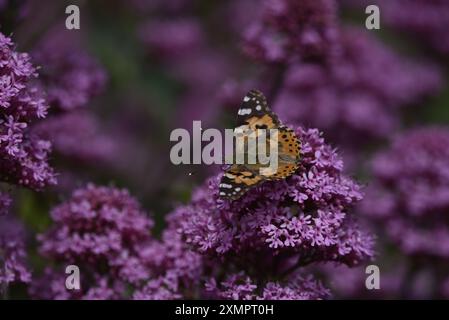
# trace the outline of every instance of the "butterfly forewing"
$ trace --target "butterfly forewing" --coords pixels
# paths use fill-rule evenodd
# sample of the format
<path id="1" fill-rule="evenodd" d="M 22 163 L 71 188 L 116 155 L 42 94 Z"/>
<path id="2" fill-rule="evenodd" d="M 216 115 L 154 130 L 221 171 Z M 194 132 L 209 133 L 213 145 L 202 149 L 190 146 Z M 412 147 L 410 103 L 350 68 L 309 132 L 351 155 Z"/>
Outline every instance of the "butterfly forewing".
<path id="1" fill-rule="evenodd" d="M 238 118 L 237 120 L 238 126 L 245 125 L 249 125 L 253 129 L 263 128 L 268 129 L 276 127 L 279 125 L 279 121 L 277 117 L 271 110 L 268 105 L 265 96 L 259 91 L 254 89 L 249 91 L 243 99 L 240 107 L 238 111 Z M 268 128 L 263 127 L 267 126 Z"/>

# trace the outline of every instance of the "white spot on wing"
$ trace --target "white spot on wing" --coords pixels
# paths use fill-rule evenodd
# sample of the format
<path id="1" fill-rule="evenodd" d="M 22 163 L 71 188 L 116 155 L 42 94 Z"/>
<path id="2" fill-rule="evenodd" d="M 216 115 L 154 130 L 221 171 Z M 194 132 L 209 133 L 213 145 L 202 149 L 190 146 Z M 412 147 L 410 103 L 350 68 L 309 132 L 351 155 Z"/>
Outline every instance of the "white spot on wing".
<path id="1" fill-rule="evenodd" d="M 242 108 L 244 109 L 240 109 L 238 112 L 238 115 L 242 115 L 251 114 L 252 110 L 249 108 Z"/>
<path id="2" fill-rule="evenodd" d="M 243 99 L 244 102 L 247 102 L 251 99 L 247 96 L 245 96 Z"/>
<path id="3" fill-rule="evenodd" d="M 262 109 L 260 105 L 257 105 L 256 108 L 257 111 L 260 111 Z"/>

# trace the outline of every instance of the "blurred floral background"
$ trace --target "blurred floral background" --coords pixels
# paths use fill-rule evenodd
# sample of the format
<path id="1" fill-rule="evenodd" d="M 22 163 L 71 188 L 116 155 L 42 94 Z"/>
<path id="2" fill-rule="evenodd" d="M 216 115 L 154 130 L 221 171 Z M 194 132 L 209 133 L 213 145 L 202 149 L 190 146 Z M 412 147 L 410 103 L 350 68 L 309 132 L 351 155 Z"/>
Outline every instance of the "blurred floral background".
<path id="1" fill-rule="evenodd" d="M 236 0 L 220 1 L 190 0 L 72 1 L 0 0 L 0 291 L 3 299 L 434 299 L 449 298 L 449 86 L 447 82 L 449 46 L 449 2 L 445 0 Z M 302 143 L 301 164 L 296 173 L 285 180 L 265 183 L 233 202 L 218 199 L 218 186 L 222 172 L 221 166 L 189 165 L 174 166 L 170 161 L 170 132 L 177 127 L 191 128 L 193 120 L 201 120 L 204 128 L 232 128 L 242 96 L 251 88 L 262 90 L 279 118 L 295 130 Z M 381 30 L 365 29 L 365 7 L 371 3 L 380 6 Z M 65 29 L 65 8 L 70 4 L 80 6 L 81 30 Z M 65 268 L 72 263 L 80 267 L 81 290 L 67 290 Z M 380 290 L 367 290 L 365 267 L 372 264 L 380 268 Z"/>

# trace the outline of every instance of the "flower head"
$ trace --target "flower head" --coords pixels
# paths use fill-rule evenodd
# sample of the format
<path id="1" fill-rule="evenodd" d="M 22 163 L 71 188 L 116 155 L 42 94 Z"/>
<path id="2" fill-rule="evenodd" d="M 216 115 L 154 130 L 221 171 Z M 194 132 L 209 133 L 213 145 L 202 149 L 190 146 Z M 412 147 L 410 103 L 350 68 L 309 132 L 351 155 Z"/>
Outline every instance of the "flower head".
<path id="1" fill-rule="evenodd" d="M 210 178 L 206 184 L 195 191 L 190 204 L 178 207 L 168 217 L 169 224 L 178 231 L 188 246 L 203 258 L 204 271 L 203 278 L 210 277 L 205 286 L 205 294 L 214 297 L 232 299 L 314 299 L 327 297 L 327 289 L 298 273 L 298 269 L 313 263 L 333 261 L 353 266 L 373 257 L 373 238 L 359 228 L 351 211 L 351 207 L 362 199 L 360 188 L 354 181 L 342 174 L 343 163 L 332 148 L 326 143 L 317 129 L 308 130 L 298 127 L 295 131 L 301 142 L 301 158 L 300 167 L 294 175 L 280 181 L 266 182 L 254 188 L 235 201 L 222 200 L 218 197 L 221 174 Z"/>
<path id="2" fill-rule="evenodd" d="M 49 140 L 52 144 L 55 152 L 69 159 L 88 163 L 97 161 L 108 162 L 115 154 L 116 143 L 104 133 L 100 132 L 99 123 L 93 115 L 87 112 L 71 112 L 53 116 L 40 123 L 33 129 L 39 136 Z"/>
<path id="3" fill-rule="evenodd" d="M 315 280 L 311 277 L 306 277 L 296 276 L 290 279 L 284 284 L 277 282 L 268 282 L 263 288 L 259 288 L 256 282 L 242 272 L 228 275 L 227 278 L 219 283 L 213 278 L 206 283 L 206 290 L 210 297 L 213 298 L 239 300 L 314 300 L 328 298 L 330 295 L 330 291 L 324 287 L 321 283 Z"/>
<path id="4" fill-rule="evenodd" d="M 320 260 L 335 260 L 352 265 L 372 255 L 371 239 L 359 231 L 349 213 L 350 208 L 362 198 L 359 186 L 353 181 L 341 173 L 343 166 L 342 162 L 331 147 L 325 144 L 318 130 L 305 130 L 297 127 L 296 132 L 302 143 L 300 168 L 296 174 L 282 181 L 267 182 L 255 188 L 239 200 L 230 202 L 218 199 L 218 186 L 221 174 L 210 179 L 205 187 L 198 189 L 195 193 L 191 204 L 177 209 L 171 219 L 179 219 L 180 230 L 188 243 L 194 247 L 198 252 L 221 256 L 246 252 L 268 252 L 273 255 L 283 254 L 297 255 L 302 262 Z"/>
<path id="5" fill-rule="evenodd" d="M 415 40 L 417 39 L 441 54 L 445 54 L 449 53 L 449 37 L 447 33 L 446 27 L 449 23 L 449 17 L 448 13 L 449 7 L 449 3 L 444 0 L 412 0 L 397 0 L 393 1 L 387 0 L 365 1 L 355 0 L 346 0 L 346 3 L 352 6 L 357 7 L 363 6 L 364 8 L 369 4 L 374 4 L 380 7 L 382 17 L 382 21 L 388 26 L 399 32 L 407 34 Z"/>
<path id="6" fill-rule="evenodd" d="M 1 157 L 0 164 L 0 180 L 6 182 L 36 189 L 40 189 L 47 185 L 56 183 L 55 175 L 47 160 L 51 147 L 50 143 L 29 132 L 30 126 L 37 120 L 45 117 L 47 113 L 47 105 L 39 90 L 33 85 L 33 81 L 37 76 L 36 70 L 30 61 L 29 55 L 25 53 L 19 53 L 13 50 L 12 40 L 0 33 L 0 153 Z"/>
<path id="7" fill-rule="evenodd" d="M 381 220 L 385 230 L 392 240 L 407 254 L 421 254 L 445 258 L 449 258 L 449 226 L 445 214 L 449 209 L 449 129 L 438 127 L 413 130 L 397 137 L 389 149 L 378 154 L 373 160 L 372 167 L 375 182 L 370 186 L 366 199 L 361 203 L 362 211 L 376 220 Z"/>
<path id="8" fill-rule="evenodd" d="M 103 69 L 93 57 L 85 51 L 81 49 L 81 42 L 79 38 L 73 36 L 73 32 L 68 31 L 64 28 L 60 27 L 49 32 L 33 52 L 33 56 L 37 63 L 42 66 L 41 73 L 41 80 L 46 89 L 49 103 L 64 110 L 72 110 L 86 105 L 93 96 L 95 96 L 103 90 L 106 82 L 106 74 Z"/>
<path id="9" fill-rule="evenodd" d="M 47 267 L 39 278 L 34 279 L 30 285 L 28 290 L 31 297 L 42 299 L 66 300 L 71 299 L 96 300 L 102 300 L 123 299 L 126 288 L 124 286 L 122 282 L 112 280 L 106 276 L 102 276 L 95 273 L 83 274 L 89 277 L 87 278 L 83 276 L 80 277 L 80 290 L 67 290 L 66 283 L 67 275 L 63 269 Z"/>
<path id="10" fill-rule="evenodd" d="M 386 138 L 398 127 L 400 109 L 412 105 L 437 92 L 441 86 L 442 80 L 437 68 L 429 63 L 418 64 L 397 55 L 365 31 L 353 28 L 344 28 L 340 34 L 341 52 L 331 64 L 304 63 L 293 64 L 287 71 L 285 78 L 285 85 L 273 107 L 281 117 L 295 123 L 307 123 L 322 129 L 340 146 L 357 145 L 373 139 Z M 380 67 L 384 72 L 378 72 Z"/>
<path id="11" fill-rule="evenodd" d="M 139 300 L 149 300 L 172 299 L 191 298 L 194 296 L 195 290 L 200 284 L 203 274 L 203 259 L 199 254 L 189 249 L 188 245 L 184 242 L 172 223 L 163 233 L 161 242 L 156 240 L 141 249 L 140 255 L 143 262 L 151 271 L 151 277 L 134 293 L 133 298 Z"/>
<path id="12" fill-rule="evenodd" d="M 336 4 L 334 0 L 308 0 L 304 1 L 284 0 L 267 0 L 262 2 L 263 8 L 260 19 L 256 18 L 254 23 L 247 28 L 244 34 L 245 49 L 248 54 L 256 59 L 268 62 L 287 62 L 293 58 L 299 57 L 305 60 L 330 57 L 335 49 L 335 43 L 338 33 L 336 29 Z"/>
<path id="13" fill-rule="evenodd" d="M 25 262 L 26 257 L 25 244 L 25 235 L 23 227 L 19 222 L 8 216 L 0 217 L 0 287 L 6 284 L 7 285 L 14 282 L 30 282 L 31 278 L 31 274 L 28 267 Z"/>
<path id="14" fill-rule="evenodd" d="M 142 210 L 137 201 L 125 190 L 97 186 L 90 184 L 86 187 L 75 191 L 69 200 L 54 208 L 51 213 L 54 224 L 48 231 L 38 237 L 41 253 L 45 256 L 61 263 L 78 265 L 86 271 L 85 279 L 97 279 L 100 288 L 109 285 L 109 287 L 116 296 L 124 297 L 124 291 L 116 291 L 124 286 L 120 285 L 126 283 L 135 284 L 149 277 L 148 269 L 143 265 L 140 257 L 141 247 L 151 240 L 150 232 L 153 222 Z M 95 282 L 90 283 L 85 281 L 81 297 L 85 298 L 89 297 L 89 290 L 96 287 Z"/>

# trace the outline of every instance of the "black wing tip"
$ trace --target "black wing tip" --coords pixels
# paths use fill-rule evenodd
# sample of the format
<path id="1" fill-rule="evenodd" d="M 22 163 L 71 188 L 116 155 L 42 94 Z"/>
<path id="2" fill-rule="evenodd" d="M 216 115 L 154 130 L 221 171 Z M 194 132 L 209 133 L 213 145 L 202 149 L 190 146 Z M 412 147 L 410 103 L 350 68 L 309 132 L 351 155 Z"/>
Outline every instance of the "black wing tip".
<path id="1" fill-rule="evenodd" d="M 242 195 L 246 193 L 247 190 L 243 189 L 238 192 L 229 192 L 229 189 L 227 189 L 219 188 L 219 198 L 226 200 L 233 201 L 239 199 Z"/>
<path id="2" fill-rule="evenodd" d="M 234 185 L 232 188 L 224 188 L 220 186 L 219 185 L 218 192 L 218 197 L 223 200 L 233 201 L 237 200 L 243 196 L 248 190 L 248 188 L 247 188 L 242 185 L 237 185 L 237 188 L 241 190 L 237 191 L 236 190 Z M 226 183 L 224 184 L 228 184 L 230 183 Z M 219 183 L 222 184 L 223 182 Z"/>
<path id="3" fill-rule="evenodd" d="M 243 193 L 241 193 L 237 195 L 228 195 L 222 196 L 220 195 L 219 197 L 220 199 L 232 202 L 237 200 L 241 198 L 245 193 L 244 191 Z"/>

